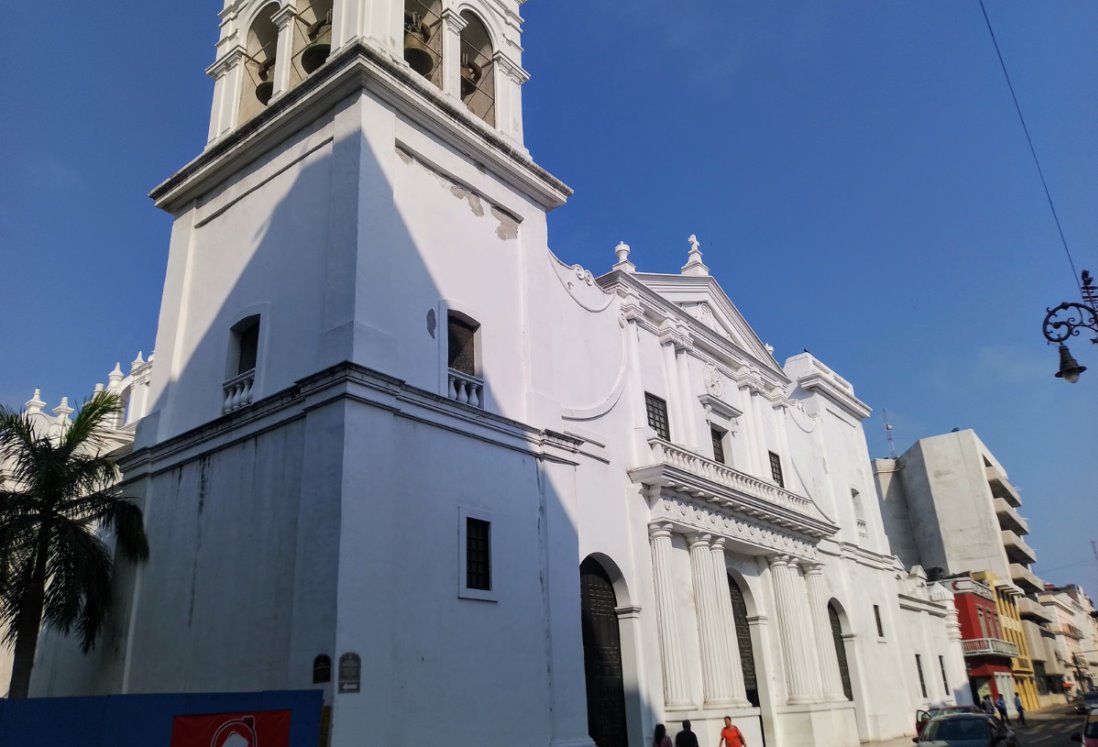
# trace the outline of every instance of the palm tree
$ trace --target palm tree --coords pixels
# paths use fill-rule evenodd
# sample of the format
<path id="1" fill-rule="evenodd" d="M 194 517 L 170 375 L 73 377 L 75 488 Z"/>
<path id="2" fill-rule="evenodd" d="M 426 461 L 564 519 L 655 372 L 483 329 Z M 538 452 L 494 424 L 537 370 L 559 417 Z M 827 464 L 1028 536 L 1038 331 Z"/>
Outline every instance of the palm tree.
<path id="1" fill-rule="evenodd" d="M 122 557 L 135 562 L 146 559 L 149 551 L 140 508 L 117 489 L 119 473 L 112 459 L 102 453 L 107 426 L 121 410 L 121 401 L 116 394 L 99 391 L 83 404 L 75 419 L 56 435 L 38 433 L 27 416 L 0 406 L 0 625 L 6 628 L 5 643 L 15 645 L 9 698 L 27 698 L 40 628 L 43 622 L 67 634 L 76 626 L 85 654 L 93 647 L 109 613 L 112 600 L 112 552 L 102 538 L 110 532 Z"/>

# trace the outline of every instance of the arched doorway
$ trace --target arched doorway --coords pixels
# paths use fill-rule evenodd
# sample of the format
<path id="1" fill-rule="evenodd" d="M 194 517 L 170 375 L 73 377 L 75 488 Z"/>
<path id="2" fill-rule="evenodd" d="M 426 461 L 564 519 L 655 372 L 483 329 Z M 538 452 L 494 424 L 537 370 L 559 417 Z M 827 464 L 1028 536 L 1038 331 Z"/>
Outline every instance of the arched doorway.
<path id="1" fill-rule="evenodd" d="M 746 602 L 743 591 L 733 576 L 729 573 L 727 577 L 730 594 L 737 640 L 746 693 L 746 695 L 752 706 L 759 707 L 760 702 L 757 676 Z"/>
<path id="2" fill-rule="evenodd" d="M 833 640 L 839 667 L 844 695 L 850 701 L 854 701 L 849 666 L 840 618 L 833 602 L 828 603 L 828 612 Z"/>
<path id="3" fill-rule="evenodd" d="M 581 565 L 581 611 L 589 734 L 599 747 L 628 747 L 628 739 L 623 679 L 621 642 L 616 609 L 617 601 L 611 579 L 601 564 L 593 558 L 587 558 Z"/>

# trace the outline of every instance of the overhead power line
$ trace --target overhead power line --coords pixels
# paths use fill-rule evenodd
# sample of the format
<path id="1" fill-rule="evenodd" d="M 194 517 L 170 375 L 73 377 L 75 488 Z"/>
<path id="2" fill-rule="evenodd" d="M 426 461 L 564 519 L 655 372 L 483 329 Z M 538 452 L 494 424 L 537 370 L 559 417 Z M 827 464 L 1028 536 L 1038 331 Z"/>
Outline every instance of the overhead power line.
<path id="1" fill-rule="evenodd" d="M 996 37 L 985 7 L 984 0 L 979 0 L 980 7 L 1018 116 L 1030 151 L 1042 184 L 1047 201 L 1049 206 L 1071 269 L 1073 287 L 1077 284 L 1079 276 L 1071 253 L 1042 168 L 1032 139 Z"/>

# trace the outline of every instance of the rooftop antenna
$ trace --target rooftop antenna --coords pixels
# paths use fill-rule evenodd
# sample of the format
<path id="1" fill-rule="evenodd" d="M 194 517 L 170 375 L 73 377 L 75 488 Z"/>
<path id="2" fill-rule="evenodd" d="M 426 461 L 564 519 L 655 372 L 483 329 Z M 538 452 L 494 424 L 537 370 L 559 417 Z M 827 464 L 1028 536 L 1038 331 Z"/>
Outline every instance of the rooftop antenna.
<path id="1" fill-rule="evenodd" d="M 884 427 L 889 448 L 890 456 L 893 460 L 897 458 L 893 435 L 893 427 L 888 418 L 887 411 L 882 408 L 882 415 L 884 422 Z"/>

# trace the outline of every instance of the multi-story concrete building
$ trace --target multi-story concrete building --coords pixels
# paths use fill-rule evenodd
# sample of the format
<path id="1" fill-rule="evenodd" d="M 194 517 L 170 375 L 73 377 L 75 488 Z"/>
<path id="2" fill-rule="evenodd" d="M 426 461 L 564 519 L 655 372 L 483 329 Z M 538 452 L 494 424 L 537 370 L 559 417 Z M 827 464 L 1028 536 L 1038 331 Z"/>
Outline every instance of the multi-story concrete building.
<path id="1" fill-rule="evenodd" d="M 612 269 L 601 276 L 558 260 L 547 247 L 546 213 L 564 204 L 570 190 L 532 160 L 523 142 L 520 0 L 229 0 L 221 15 L 209 143 L 203 153 L 154 191 L 156 203 L 174 217 L 148 412 L 124 465 L 127 491 L 142 497 L 152 554 L 146 565 L 121 572 L 117 626 L 91 658 L 43 660 L 34 685 L 39 694 L 320 688 L 329 709 L 332 745 L 438 741 L 484 744 L 546 743 L 560 747 L 641 747 L 657 724 L 692 720 L 703 741 L 715 744 L 723 716 L 731 713 L 754 745 L 842 747 L 911 733 L 917 707 L 966 699 L 969 693 L 951 591 L 902 566 L 891 553 L 876 501 L 862 423 L 870 412 L 849 382 L 808 353 L 779 363 L 712 276 L 693 236 L 680 274 L 640 273 L 621 243 Z"/>
<path id="2" fill-rule="evenodd" d="M 1077 584 L 1058 587 L 1049 585 L 1039 597 L 1041 603 L 1054 619 L 1050 626 L 1055 635 L 1055 648 L 1063 669 L 1063 683 L 1070 693 L 1084 692 L 1098 688 L 1098 625 L 1092 600 Z"/>
<path id="3" fill-rule="evenodd" d="M 1039 605 L 1024 596 L 1042 591 L 1045 585 L 1030 569 L 1037 556 L 1024 539 L 1029 525 L 1018 513 L 1022 500 L 1001 465 L 971 429 L 921 439 L 897 459 L 878 459 L 873 462 L 882 514 L 891 546 L 906 565 L 918 564 L 946 575 L 971 574 L 994 592 L 1003 637 L 1018 650 L 1012 662 L 1013 691 L 1018 692 L 1026 709 L 1042 705 L 1034 670 L 1048 666 L 1046 645 L 1030 651 L 1026 630 L 1027 624 L 1039 628 L 1049 622 Z M 1029 637 L 1039 640 L 1043 634 L 1034 630 Z"/>

